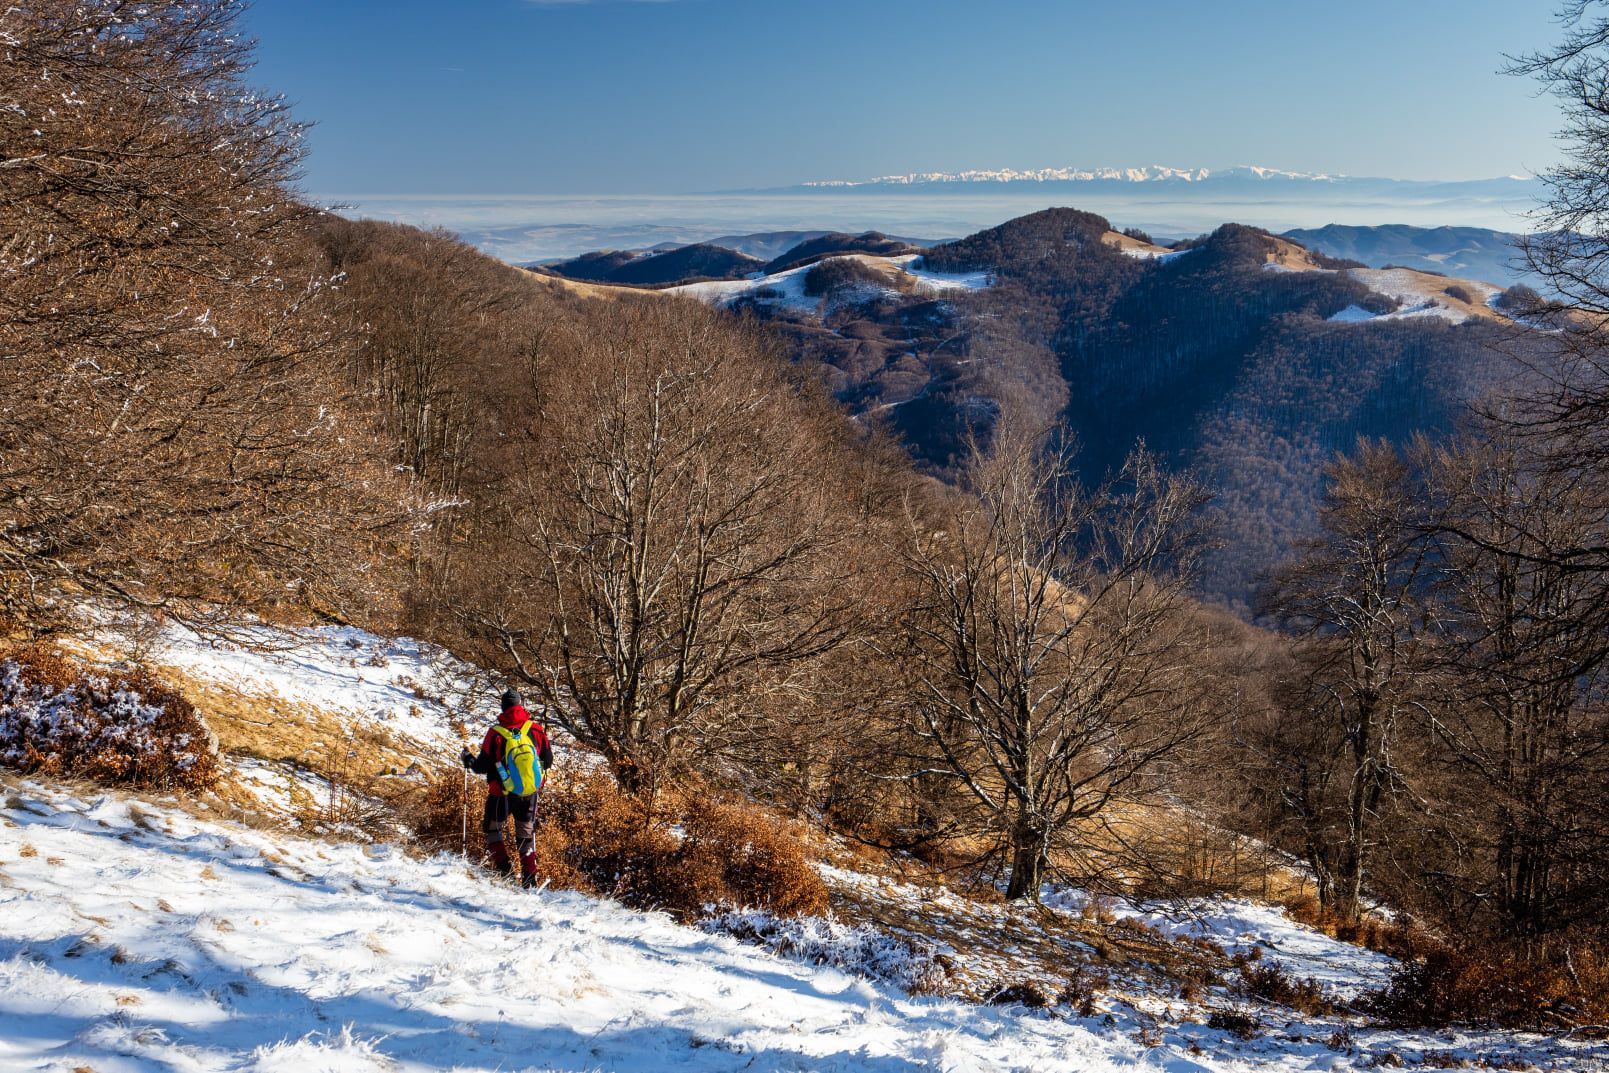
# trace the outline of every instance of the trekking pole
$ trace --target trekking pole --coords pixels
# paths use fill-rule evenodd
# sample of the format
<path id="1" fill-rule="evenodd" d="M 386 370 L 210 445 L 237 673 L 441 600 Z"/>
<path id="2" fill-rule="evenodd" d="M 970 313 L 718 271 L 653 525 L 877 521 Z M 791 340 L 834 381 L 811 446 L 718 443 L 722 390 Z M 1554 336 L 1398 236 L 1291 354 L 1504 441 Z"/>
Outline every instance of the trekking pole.
<path id="1" fill-rule="evenodd" d="M 461 856 L 467 861 L 467 827 L 469 788 L 469 772 L 468 768 L 462 768 L 462 784 L 460 802 L 461 826 Z M 460 735 L 462 741 L 462 732 L 460 728 Z M 468 742 L 463 742 L 465 748 Z"/>

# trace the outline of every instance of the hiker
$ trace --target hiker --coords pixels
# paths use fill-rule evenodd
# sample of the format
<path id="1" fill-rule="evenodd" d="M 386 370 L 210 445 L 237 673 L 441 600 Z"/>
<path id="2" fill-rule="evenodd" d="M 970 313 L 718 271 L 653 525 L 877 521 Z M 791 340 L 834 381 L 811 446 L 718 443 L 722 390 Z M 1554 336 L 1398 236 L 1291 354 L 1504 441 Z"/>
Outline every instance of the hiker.
<path id="1" fill-rule="evenodd" d="M 483 833 L 496 870 L 503 875 L 512 874 L 512 865 L 504 840 L 504 821 L 513 814 L 524 888 L 534 887 L 534 825 L 536 817 L 536 795 L 553 760 L 550 740 L 542 726 L 530 718 L 519 693 L 510 688 L 501 695 L 502 712 L 496 724 L 487 731 L 478 756 L 464 748 L 460 757 L 466 769 L 486 776 L 488 787 L 483 816 Z"/>

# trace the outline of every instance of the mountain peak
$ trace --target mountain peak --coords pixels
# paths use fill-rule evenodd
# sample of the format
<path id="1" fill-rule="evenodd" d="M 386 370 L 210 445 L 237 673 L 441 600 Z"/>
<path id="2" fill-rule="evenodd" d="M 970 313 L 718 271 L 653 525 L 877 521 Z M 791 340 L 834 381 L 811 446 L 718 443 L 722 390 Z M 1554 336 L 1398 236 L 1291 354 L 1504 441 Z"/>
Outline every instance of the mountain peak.
<path id="1" fill-rule="evenodd" d="M 1032 169 L 974 169 L 957 172 L 923 172 L 882 176 L 866 180 L 828 180 L 808 182 L 802 185 L 812 188 L 841 188 L 865 186 L 909 186 L 937 184 L 1027 183 L 1038 182 L 1169 183 L 1199 183 L 1214 180 L 1237 179 L 1331 182 L 1340 177 L 1321 173 L 1308 173 L 1248 165 L 1217 170 L 1205 168 L 1176 168 L 1159 164 L 1139 167 L 1108 167 L 1094 168 L 1060 167 Z"/>

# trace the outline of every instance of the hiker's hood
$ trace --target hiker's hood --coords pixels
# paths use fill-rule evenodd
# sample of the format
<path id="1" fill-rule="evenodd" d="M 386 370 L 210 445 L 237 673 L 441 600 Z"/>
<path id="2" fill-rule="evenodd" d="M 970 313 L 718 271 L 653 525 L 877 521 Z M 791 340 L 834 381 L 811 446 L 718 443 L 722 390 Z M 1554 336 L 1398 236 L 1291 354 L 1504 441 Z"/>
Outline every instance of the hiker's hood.
<path id="1" fill-rule="evenodd" d="M 507 729 L 514 730 L 522 725 L 531 721 L 529 714 L 523 706 L 516 705 L 504 710 L 499 717 L 499 724 Z"/>

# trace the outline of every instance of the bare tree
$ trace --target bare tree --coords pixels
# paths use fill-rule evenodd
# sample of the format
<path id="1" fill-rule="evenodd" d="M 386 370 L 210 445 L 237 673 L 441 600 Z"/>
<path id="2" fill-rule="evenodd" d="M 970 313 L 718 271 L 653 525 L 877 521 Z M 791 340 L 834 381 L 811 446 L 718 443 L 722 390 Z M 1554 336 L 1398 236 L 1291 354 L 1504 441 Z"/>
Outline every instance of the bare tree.
<path id="1" fill-rule="evenodd" d="M 514 485 L 499 570 L 523 590 L 542 594 L 545 618 L 518 607 L 480 621 L 514 671 L 538 689 L 557 723 L 608 758 L 623 786 L 638 791 L 699 755 L 714 761 L 780 696 L 806 701 L 809 666 L 850 638 L 859 601 L 850 536 L 852 488 L 838 475 L 813 418 L 752 337 L 689 303 L 655 302 L 619 308 L 605 331 L 589 340 L 592 356 L 570 374 L 570 398 L 556 404 L 582 417 L 578 428 L 555 435 L 547 460 Z"/>
<path id="2" fill-rule="evenodd" d="M 1609 872 L 1609 833 L 1593 815 L 1609 772 L 1609 723 L 1597 650 L 1601 643 L 1580 607 L 1592 597 L 1590 578 L 1564 567 L 1555 551 L 1603 539 L 1597 509 L 1581 500 L 1582 486 L 1551 480 L 1544 463 L 1499 427 L 1485 440 L 1416 448 L 1420 468 L 1425 472 L 1441 563 L 1439 591 L 1449 694 L 1434 712 L 1433 730 L 1446 751 L 1445 776 L 1435 790 L 1445 841 L 1464 851 L 1437 867 L 1434 883 L 1449 915 L 1472 915 L 1490 922 L 1503 936 L 1534 944 L 1557 931 L 1601 916 L 1604 879 Z"/>
<path id="3" fill-rule="evenodd" d="M 1322 534 L 1302 544 L 1298 558 L 1276 575 L 1267 597 L 1268 610 L 1307 639 L 1303 672 L 1286 707 L 1297 726 L 1280 728 L 1277 769 L 1288 781 L 1281 787 L 1286 805 L 1304 826 L 1308 860 L 1317 875 L 1321 902 L 1344 919 L 1357 920 L 1370 858 L 1386 831 L 1382 818 L 1391 792 L 1402 784 L 1402 768 L 1397 761 L 1401 723 L 1422 700 L 1428 620 L 1425 598 L 1430 544 L 1416 521 L 1422 513 L 1412 490 L 1408 463 L 1384 441 L 1362 441 L 1354 455 L 1339 459 L 1327 470 L 1328 485 L 1321 510 Z"/>
<path id="4" fill-rule="evenodd" d="M 1154 791 L 1168 764 L 1198 731 L 1206 714 L 1190 686 L 1201 641 L 1187 614 L 1186 585 L 1201 543 L 1197 520 L 1204 495 L 1189 479 L 1168 475 L 1143 451 L 1132 456 L 1116 481 L 1090 492 L 1077 487 L 1070 450 L 1002 428 L 989 454 L 974 445 L 961 497 L 939 533 L 917 525 L 906 565 L 920 595 L 907 618 L 904 657 L 918 733 L 932 748 L 929 774 L 956 782 L 980 809 L 987 829 L 1002 841 L 1009 859 L 1008 898 L 1037 898 L 1046 869 L 1074 826 L 1103 816 L 1112 805 Z"/>

